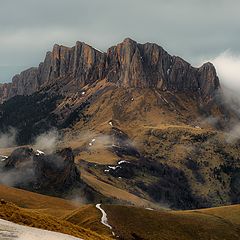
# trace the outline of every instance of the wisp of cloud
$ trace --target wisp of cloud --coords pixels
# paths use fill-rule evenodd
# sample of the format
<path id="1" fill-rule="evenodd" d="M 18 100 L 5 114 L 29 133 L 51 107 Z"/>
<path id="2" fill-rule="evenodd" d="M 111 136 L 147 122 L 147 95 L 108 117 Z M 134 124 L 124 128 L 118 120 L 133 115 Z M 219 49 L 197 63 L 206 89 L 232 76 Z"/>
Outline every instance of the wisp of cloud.
<path id="1" fill-rule="evenodd" d="M 51 130 L 51 131 L 44 133 L 40 135 L 35 139 L 34 148 L 37 149 L 47 151 L 45 152 L 49 154 L 52 153 L 56 150 L 59 139 L 59 136 L 57 131 L 55 130 Z"/>
<path id="2" fill-rule="evenodd" d="M 236 54 L 228 50 L 211 60 L 210 60 L 214 65 L 216 67 L 217 73 L 219 77 L 222 89 L 224 96 L 224 101 L 230 109 L 234 110 L 240 117 L 240 95 L 239 97 L 240 89 L 240 54 Z M 240 123 L 237 121 L 235 121 L 230 128 L 230 130 L 226 136 L 226 141 L 230 143 L 230 142 L 234 142 L 240 138 Z"/>
<path id="3" fill-rule="evenodd" d="M 218 75 L 220 79 L 221 84 L 223 88 L 223 90 L 226 88 L 238 94 L 240 90 L 240 54 L 238 55 L 233 53 L 229 50 L 227 50 L 215 58 L 211 60 L 210 60 L 215 66 L 217 70 Z"/>
<path id="4" fill-rule="evenodd" d="M 3 133 L 0 133 L 0 148 L 4 148 L 13 147 L 16 143 L 16 138 L 17 130 L 13 128 L 10 128 L 7 132 Z"/>

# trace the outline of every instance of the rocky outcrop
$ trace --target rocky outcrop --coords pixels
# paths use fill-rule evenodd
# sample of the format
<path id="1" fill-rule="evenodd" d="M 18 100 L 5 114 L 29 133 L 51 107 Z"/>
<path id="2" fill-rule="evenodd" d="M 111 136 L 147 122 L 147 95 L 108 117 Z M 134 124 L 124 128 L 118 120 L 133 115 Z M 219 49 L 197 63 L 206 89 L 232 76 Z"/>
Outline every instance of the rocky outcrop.
<path id="1" fill-rule="evenodd" d="M 145 43 L 147 44 L 138 44 L 134 41 L 130 39 L 125 39 L 124 41 L 116 46 L 109 49 L 107 55 L 107 79 L 110 81 L 116 82 L 118 85 L 126 87 L 151 87 L 164 88 L 166 85 L 166 80 L 168 69 L 170 69 L 171 60 L 171 56 L 159 46 L 155 44 Z"/>
<path id="2" fill-rule="evenodd" d="M 28 69 L 13 77 L 12 83 L 4 84 L 0 85 L 0 102 L 3 102 L 8 99 L 14 96 L 19 95 L 29 95 L 37 91 L 43 86 L 45 86 L 64 77 L 68 77 L 74 79 L 78 88 L 78 89 L 82 87 L 87 84 L 92 83 L 101 78 L 102 80 L 104 71 L 106 54 L 99 51 L 86 44 L 78 41 L 74 47 L 70 48 L 64 46 L 54 45 L 52 52 L 47 52 L 44 62 L 40 63 L 38 68 L 32 68 Z"/>
<path id="3" fill-rule="evenodd" d="M 6 83 L 4 84 L 0 84 L 0 103 L 5 101 L 6 100 L 10 97 L 10 93 L 9 95 L 11 89 L 11 85 L 13 84 L 10 83 Z"/>
<path id="4" fill-rule="evenodd" d="M 218 78 L 214 66 L 210 63 L 206 63 L 200 68 L 195 68 L 179 57 L 169 55 L 164 49 L 157 45 L 151 43 L 139 44 L 130 39 L 125 39 L 123 43 L 109 49 L 107 55 L 107 63 L 106 67 L 107 71 L 107 79 L 118 84 L 119 85 L 125 87 L 156 88 L 165 91 L 165 90 L 183 92 L 195 92 L 206 101 L 210 100 L 213 96 L 215 92 L 220 86 Z"/>
<path id="5" fill-rule="evenodd" d="M 4 157 L 0 162 L 0 183 L 5 185 L 52 196 L 56 196 L 71 199 L 75 198 L 85 202 L 94 203 L 102 202 L 109 203 L 113 201 L 99 193 L 82 180 L 80 171 L 75 163 L 74 158 L 75 158 L 71 148 L 66 148 L 49 153 L 45 153 L 38 150 L 34 151 L 32 148 L 26 147 L 19 147 L 12 152 L 10 156 L 2 156 Z"/>
<path id="6" fill-rule="evenodd" d="M 195 68 L 179 57 L 171 56 L 162 48 L 156 44 L 150 43 L 140 44 L 128 38 L 121 43 L 108 49 L 106 54 L 82 42 L 77 42 L 75 46 L 71 48 L 57 45 L 54 45 L 52 52 L 48 52 L 44 61 L 38 68 L 31 68 L 14 77 L 11 84 L 0 86 L 0 102 L 16 95 L 29 95 L 46 85 L 56 81 L 61 81 L 62 78 L 70 78 L 74 83 L 75 91 L 77 91 L 87 84 L 90 84 L 105 78 L 110 82 L 114 83 L 118 86 L 129 88 L 156 88 L 163 91 L 167 90 L 172 91 L 189 92 L 187 91 L 195 92 L 203 101 L 207 101 L 211 100 L 216 89 L 220 87 L 218 78 L 214 66 L 208 63 L 199 68 Z"/>
<path id="7" fill-rule="evenodd" d="M 74 162 L 74 156 L 72 151 L 70 148 L 66 148 L 55 153 L 50 155 L 38 154 L 35 158 L 36 163 L 35 168 L 35 173 L 37 177 L 35 184 L 35 188 L 40 189 L 48 189 L 48 188 L 61 191 L 67 189 L 75 184 L 80 181 L 80 173 L 77 168 Z"/>
<path id="8" fill-rule="evenodd" d="M 81 42 L 77 42 L 73 48 L 69 48 L 62 46 L 54 45 L 52 52 L 48 52 L 44 62 L 40 64 L 39 69 L 39 81 L 40 85 L 44 84 L 69 75 L 73 78 L 79 83 L 79 88 L 87 84 L 103 78 L 104 67 L 105 61 L 105 56 L 106 55 L 86 44 Z"/>
<path id="9" fill-rule="evenodd" d="M 11 83 L 4 84 L 0 85 L 0 101 L 2 102 L 8 99 L 17 95 L 29 95 L 37 91 L 40 86 L 39 82 L 38 81 L 38 68 L 31 68 L 24 71 L 19 74 L 14 76 Z"/>
<path id="10" fill-rule="evenodd" d="M 220 88 L 220 84 L 219 80 L 217 76 L 216 70 L 213 64 L 209 63 L 206 63 L 201 67 L 198 69 L 199 77 L 199 88 L 201 92 L 200 93 L 203 98 L 205 101 L 209 101 L 212 96 L 212 93 L 214 93 Z"/>
<path id="11" fill-rule="evenodd" d="M 27 70 L 22 72 L 19 74 L 14 76 L 12 80 L 12 84 L 11 89 L 9 93 L 11 95 L 8 97 L 12 97 L 18 95 L 29 95 L 33 93 L 37 90 L 39 86 L 38 77 L 38 68 L 31 68 Z"/>
<path id="12" fill-rule="evenodd" d="M 2 170 L 1 175 L 3 175 L 2 183 L 7 184 L 3 181 L 9 177 L 14 179 L 12 186 L 17 187 L 24 188 L 30 190 L 42 192 L 57 192 L 66 191 L 75 184 L 80 183 L 80 173 L 77 168 L 74 162 L 74 156 L 72 150 L 68 148 L 60 150 L 52 154 L 45 154 L 40 151 L 32 151 L 34 149 L 22 147 L 24 148 L 19 148 L 13 151 L 11 155 L 4 161 L 4 167 Z"/>

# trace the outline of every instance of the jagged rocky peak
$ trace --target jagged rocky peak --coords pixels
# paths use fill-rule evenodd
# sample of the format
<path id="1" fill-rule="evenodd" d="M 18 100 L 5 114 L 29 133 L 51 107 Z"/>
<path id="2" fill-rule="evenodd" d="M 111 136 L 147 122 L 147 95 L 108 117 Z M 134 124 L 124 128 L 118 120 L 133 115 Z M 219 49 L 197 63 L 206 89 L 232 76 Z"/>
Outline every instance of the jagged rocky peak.
<path id="1" fill-rule="evenodd" d="M 107 80 L 115 82 L 119 84 L 117 85 L 128 87 L 163 87 L 164 79 L 171 62 L 171 56 L 159 46 L 155 44 L 148 43 L 144 44 L 140 44 L 128 38 L 121 43 L 113 47 L 108 50 L 108 56 L 107 69 L 108 69 Z"/>
<path id="2" fill-rule="evenodd" d="M 0 86 L 0 100 L 3 101 L 15 95 L 26 95 L 31 94 L 41 88 L 41 86 L 57 81 L 67 77 L 74 82 L 77 91 L 84 86 L 105 78 L 120 87 L 145 88 L 153 88 L 163 90 L 187 92 L 189 91 L 194 92 L 205 101 L 209 101 L 214 96 L 214 91 L 220 87 L 219 81 L 214 66 L 208 62 L 199 68 L 193 68 L 190 64 L 179 57 L 172 56 L 166 52 L 163 48 L 153 43 L 141 44 L 127 37 L 123 42 L 116 45 L 108 49 L 106 53 L 100 51 L 83 42 L 77 42 L 75 46 L 71 48 L 55 44 L 52 51 L 47 53 L 44 62 L 40 64 L 38 68 L 31 68 L 14 77 L 13 82 L 9 85 Z"/>
<path id="3" fill-rule="evenodd" d="M 154 88 L 161 90 L 165 90 L 187 92 L 189 91 L 198 93 L 203 100 L 211 99 L 213 97 L 214 91 L 220 87 L 219 81 L 214 66 L 209 63 L 204 64 L 201 68 L 194 68 L 187 62 L 180 57 L 172 56 L 166 52 L 163 48 L 153 43 L 140 44 L 128 38 L 121 43 L 109 49 L 107 55 L 107 80 L 117 83 L 117 85 L 125 87 Z"/>
<path id="4" fill-rule="evenodd" d="M 201 90 L 201 94 L 205 100 L 211 100 L 208 98 L 211 98 L 213 93 L 220 88 L 220 84 L 219 79 L 217 75 L 216 70 L 213 64 L 209 62 L 206 63 L 198 69 L 199 75 L 199 87 Z"/>
<path id="5" fill-rule="evenodd" d="M 105 60 L 105 54 L 82 42 L 77 42 L 75 46 L 71 48 L 66 47 L 58 45 L 54 45 L 52 52 L 48 52 L 44 61 L 39 67 L 40 73 L 40 80 L 41 84 L 50 82 L 63 77 L 70 76 L 78 82 L 80 87 L 84 86 L 84 85 L 102 78 L 102 74 L 104 66 Z"/>
<path id="6" fill-rule="evenodd" d="M 20 95 L 27 95 L 31 94 L 37 89 L 39 85 L 38 80 L 38 68 L 34 67 L 33 67 L 24 71 L 19 74 L 14 76 L 12 80 L 12 85 L 10 94 L 11 96 Z"/>
<path id="7" fill-rule="evenodd" d="M 3 102 L 9 98 L 9 93 L 11 89 L 11 83 L 7 83 L 3 84 L 0 84 L 0 103 Z"/>

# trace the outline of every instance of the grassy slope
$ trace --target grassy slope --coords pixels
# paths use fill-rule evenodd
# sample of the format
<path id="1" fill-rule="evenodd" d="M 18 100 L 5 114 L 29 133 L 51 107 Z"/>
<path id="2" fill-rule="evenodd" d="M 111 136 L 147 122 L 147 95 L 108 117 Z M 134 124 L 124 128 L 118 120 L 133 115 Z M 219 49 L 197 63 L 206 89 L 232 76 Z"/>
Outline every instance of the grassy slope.
<path id="1" fill-rule="evenodd" d="M 132 204 L 138 206 L 147 206 L 151 207 L 152 206 L 157 206 L 153 203 L 126 191 L 116 187 L 112 185 L 105 182 L 101 181 L 94 176 L 89 173 L 84 171 L 82 175 L 82 177 L 84 180 L 86 182 L 92 187 L 106 196 L 111 197 L 114 199 L 116 199 L 121 202 L 126 202 L 124 203 Z"/>
<path id="2" fill-rule="evenodd" d="M 112 88 L 105 92 L 97 95 L 96 92 L 100 92 L 112 84 L 101 81 L 95 86 L 85 86 L 86 96 L 79 98 L 69 98 L 60 105 L 56 111 L 64 108 L 64 104 L 68 104 L 72 105 L 79 104 L 93 95 L 92 101 L 88 109 L 84 110 L 84 114 L 92 116 L 86 124 L 80 120 L 70 129 L 66 130 L 67 135 L 65 141 L 63 141 L 62 146 L 70 146 L 76 151 L 80 149 L 80 153 L 76 157 L 76 163 L 83 159 L 89 162 L 100 164 L 115 164 L 120 158 L 110 150 L 111 142 L 105 145 L 101 141 L 108 141 L 109 133 L 112 131 L 108 121 L 113 121 L 115 126 L 127 133 L 138 150 L 146 157 L 152 157 L 160 162 L 184 171 L 187 175 L 188 181 L 194 193 L 201 197 L 210 199 L 213 206 L 224 204 L 230 204 L 231 200 L 228 195 L 230 187 L 230 177 L 221 172 L 221 182 L 217 179 L 213 177 L 213 173 L 211 169 L 219 169 L 224 162 L 224 157 L 220 154 L 216 154 L 217 148 L 222 149 L 231 157 L 234 156 L 235 159 L 240 157 L 237 145 L 226 144 L 224 140 L 224 134 L 212 129 L 207 122 L 200 118 L 199 112 L 195 100 L 180 94 L 172 94 L 168 92 L 159 92 L 148 89 L 130 89 Z M 153 201 L 147 194 L 141 192 L 131 193 L 127 193 L 132 187 L 130 184 L 118 179 L 111 179 L 109 182 L 109 176 L 101 171 L 81 175 L 86 182 L 98 191 L 108 196 L 116 196 L 119 200 L 130 202 L 140 206 L 146 205 L 145 201 Z M 197 174 L 186 166 L 189 156 L 194 157 L 194 162 L 199 168 Z M 199 142 L 192 139 L 200 136 L 207 137 L 207 141 L 203 142 Z M 100 136 L 91 148 L 89 145 L 92 139 Z M 9 154 L 9 150 L 0 149 L 0 154 Z M 204 178 L 204 183 L 199 182 L 196 178 L 200 176 Z M 148 183 L 152 179 L 143 179 Z M 194 127 L 200 125 L 202 129 Z"/>
<path id="3" fill-rule="evenodd" d="M 27 191 L 9 187 L 2 185 L 0 185 L 0 198 L 13 203 L 23 208 L 26 208 L 38 210 L 40 212 L 45 212 L 49 214 L 57 217 L 61 217 L 72 212 L 73 210 L 77 209 L 80 205 L 76 203 L 58 198 L 43 195 Z"/>
<path id="4" fill-rule="evenodd" d="M 153 211 L 141 208 L 113 205 L 103 205 L 108 217 L 109 223 L 113 227 L 113 231 L 122 239 L 159 239 L 166 240 L 170 239 L 187 240 L 217 240 L 222 239 L 231 240 L 240 239 L 240 205 L 190 211 L 165 211 L 163 210 Z M 64 233 L 83 238 L 86 240 L 91 239 L 111 239 L 111 231 L 100 223 L 101 215 L 100 211 L 93 205 L 85 205 L 78 207 L 70 202 L 65 200 L 44 196 L 29 192 L 1 186 L 1 198 L 13 201 L 17 204 L 21 204 L 25 208 L 21 208 L 11 203 L 4 204 L 0 204 L 0 218 L 21 224 L 40 228 Z"/>
<path id="5" fill-rule="evenodd" d="M 0 204 L 0 218 L 19 224 L 25 225 L 52 231 L 64 233 L 69 235 L 73 235 L 73 236 L 82 238 L 86 240 L 96 240 L 109 239 L 103 235 L 102 236 L 92 231 L 79 226 L 73 224 L 67 221 L 45 214 L 39 212 L 35 210 L 26 209 L 20 208 L 13 204 L 8 203 L 6 204 Z"/>
<path id="6" fill-rule="evenodd" d="M 82 121 L 77 122 L 69 132 L 69 138 L 67 138 L 65 144 L 72 146 L 75 149 L 81 149 L 80 153 L 76 157 L 77 162 L 82 159 L 88 162 L 100 164 L 115 164 L 120 158 L 110 150 L 111 142 L 107 146 L 99 144 L 98 138 L 92 147 L 88 145 L 93 138 L 97 138 L 98 136 L 107 137 L 111 131 L 111 127 L 109 121 L 113 122 L 115 127 L 119 128 L 129 136 L 134 145 L 142 154 L 148 158 L 152 158 L 160 163 L 166 164 L 172 168 L 176 168 L 184 172 L 194 195 L 202 199 L 206 199 L 207 203 L 203 206 L 217 206 L 230 204 L 233 202 L 229 193 L 231 192 L 231 174 L 226 174 L 223 170 L 223 166 L 227 157 L 235 160 L 229 163 L 236 167 L 240 167 L 236 161 L 240 156 L 238 151 L 240 143 L 230 143 L 226 142 L 226 133 L 217 130 L 210 126 L 209 121 L 200 114 L 196 101 L 189 96 L 167 92 L 159 92 L 148 89 L 119 89 L 111 89 L 96 97 L 85 112 L 85 114 L 92 116 L 86 124 Z M 86 176 L 85 180 L 97 190 L 109 196 L 113 194 L 111 184 L 118 192 L 121 191 L 129 192 L 132 187 L 129 182 L 125 183 L 121 180 L 117 179 L 113 179 L 109 180 L 109 175 L 102 172 L 89 169 L 93 171 L 88 173 L 93 176 Z M 133 192 L 144 201 L 152 201 L 152 196 L 139 191 Z M 102 89 L 99 85 L 94 89 L 86 90 L 88 95 L 94 94 L 94 91 Z M 143 179 L 143 181 L 150 184 L 155 184 L 154 179 Z M 189 166 L 190 158 L 197 169 L 193 169 Z M 109 187 L 102 187 L 106 182 Z M 221 115 L 216 111 L 215 116 Z M 105 86 L 103 82 L 98 84 Z M 124 197 L 124 201 L 129 200 Z"/>
<path id="7" fill-rule="evenodd" d="M 218 239 L 232 240 L 240 238 L 240 205 L 234 206 L 194 211 L 181 211 L 177 212 L 163 211 L 154 211 L 132 207 L 114 206 L 104 206 L 109 218 L 109 223 L 114 226 L 113 230 L 120 236 L 120 239 L 149 239 L 156 240 L 154 239 L 165 240 L 173 239 L 180 240 L 220 240 Z"/>
<path id="8" fill-rule="evenodd" d="M 109 239 L 111 235 L 104 226 L 100 223 L 101 213 L 92 207 L 90 212 L 87 206 L 79 205 L 79 204 L 59 198 L 51 197 L 22 190 L 8 187 L 0 185 L 0 199 L 7 201 L 7 204 L 0 204 L 0 218 L 20 224 L 63 233 L 82 238 L 86 240 L 90 239 L 94 240 Z M 73 220 L 76 213 L 80 213 L 81 217 L 77 222 L 67 220 L 69 219 Z"/>
<path id="9" fill-rule="evenodd" d="M 167 156 L 169 164 L 185 170 L 190 177 L 189 181 L 199 193 L 206 195 L 209 189 L 225 191 L 217 181 L 205 183 L 205 187 L 195 181 L 190 170 L 185 168 L 185 164 L 182 160 L 190 154 L 193 155 L 190 150 L 198 149 L 199 145 L 190 139 L 188 135 L 208 135 L 208 131 L 215 133 L 206 123 L 203 124 L 192 101 L 188 99 L 188 102 L 179 100 L 180 107 L 170 106 L 157 98 L 154 92 L 143 90 L 137 93 L 130 90 L 128 94 L 124 91 L 110 91 L 103 95 L 98 101 L 90 106 L 87 113 L 94 116 L 85 126 L 81 121 L 74 126 L 76 137 L 66 141 L 67 146 L 71 145 L 75 149 L 87 145 L 95 134 L 106 134 L 112 129 L 108 122 L 113 119 L 116 126 L 120 128 L 130 136 L 136 146 L 147 155 L 162 156 Z M 180 212 L 152 211 L 132 207 L 110 206 L 104 206 L 110 219 L 110 224 L 115 227 L 114 231 L 125 239 L 131 239 L 133 233 L 144 239 L 239 239 L 239 206 L 231 206 L 227 208 L 221 208 L 193 211 Z M 79 209 L 71 203 L 47 197 L 42 197 L 28 193 L 21 194 L 18 190 L 12 190 L 11 195 L 8 190 L 0 186 L 0 197 L 13 202 L 23 207 L 31 208 L 31 214 L 38 212 L 51 214 L 64 219 L 82 227 L 91 229 L 100 233 L 109 234 L 108 230 L 99 223 L 99 215 L 94 206 L 85 206 Z M 106 185 L 107 176 L 88 176 L 83 174 L 84 179 L 106 195 L 123 196 L 124 200 L 129 200 L 129 193 L 119 185 Z M 115 163 L 118 158 L 106 149 L 93 149 L 89 148 L 77 156 L 77 160 L 83 159 L 87 161 L 102 164 L 108 164 Z M 200 145 L 202 151 L 201 156 L 211 164 L 205 168 L 201 166 L 200 170 L 204 174 L 207 169 L 215 167 L 222 163 L 222 159 L 216 155 L 214 150 L 215 142 L 210 145 L 208 141 Z M 224 146 L 229 153 L 238 156 L 239 152 L 230 146 Z M 172 146 L 172 141 L 179 136 L 188 136 Z M 160 133 L 165 134 L 166 140 L 162 141 L 156 137 Z M 162 93 L 162 97 L 170 98 L 166 93 Z M 221 148 L 224 143 L 218 137 Z M 196 129 L 197 124 L 204 129 Z M 145 145 L 144 140 L 151 146 Z M 90 130 L 94 135 L 89 135 Z M 211 142 L 216 140 L 212 137 Z M 130 101 L 133 96 L 134 101 Z"/>
<path id="10" fill-rule="evenodd" d="M 100 221 L 100 220 L 102 216 L 101 212 L 93 205 L 86 205 L 82 207 L 77 209 L 78 210 L 74 211 L 63 219 L 65 220 L 79 226 L 81 226 L 92 231 L 96 232 L 101 235 L 110 236 L 112 235 L 110 230 L 103 225 Z"/>

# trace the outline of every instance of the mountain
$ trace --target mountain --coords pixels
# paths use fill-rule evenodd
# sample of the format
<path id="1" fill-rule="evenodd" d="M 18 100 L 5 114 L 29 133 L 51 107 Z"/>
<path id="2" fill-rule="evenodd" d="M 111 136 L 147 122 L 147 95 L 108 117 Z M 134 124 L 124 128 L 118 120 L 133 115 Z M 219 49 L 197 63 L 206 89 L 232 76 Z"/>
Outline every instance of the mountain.
<path id="1" fill-rule="evenodd" d="M 239 181 L 240 158 L 239 151 L 240 143 L 237 137 L 232 136 L 230 129 L 232 125 L 239 122 L 239 118 L 222 100 L 221 86 L 214 67 L 210 62 L 196 69 L 179 57 L 172 56 L 159 46 L 152 43 L 140 44 L 130 39 L 126 39 L 121 43 L 110 48 L 104 53 L 84 43 L 79 42 L 72 48 L 55 45 L 52 52 L 48 52 L 44 61 L 38 68 L 32 68 L 14 77 L 12 83 L 1 85 L 0 128 L 5 134 L 10 127 L 17 129 L 16 141 L 20 145 L 32 145 L 37 136 L 54 128 L 58 130 L 61 137 L 58 146 L 62 149 L 71 147 L 75 156 L 74 161 L 80 173 L 80 180 L 103 196 L 115 202 L 146 207 L 182 209 L 191 209 L 224 205 L 240 202 Z M 2 149 L 0 154 L 9 156 L 13 149 Z"/>
<path id="2" fill-rule="evenodd" d="M 205 102 L 209 102 L 212 98 L 215 90 L 220 87 L 218 78 L 214 67 L 211 63 L 207 63 L 199 68 L 195 68 L 179 57 L 169 55 L 164 49 L 157 45 L 152 43 L 140 44 L 128 38 L 121 43 L 108 49 L 107 53 L 102 52 L 82 42 L 77 42 L 75 46 L 70 48 L 64 46 L 54 45 L 52 52 L 48 52 L 44 61 L 38 68 L 30 68 L 13 77 L 11 84 L 3 84 L 0 88 L 1 101 L 3 101 L 17 95 L 29 95 L 37 91 L 42 87 L 65 77 L 69 77 L 71 82 L 72 87 L 76 88 L 72 91 L 77 91 L 86 85 L 95 83 L 98 80 L 105 79 L 109 82 L 115 83 L 118 86 L 127 87 L 147 88 L 182 92 L 187 91 L 191 91 L 195 93 Z"/>
<path id="3" fill-rule="evenodd" d="M 169 109 L 180 112 L 189 107 L 187 101 L 192 101 L 196 108 L 193 112 L 200 111 L 207 117 L 212 116 L 219 120 L 214 123 L 219 127 L 223 127 L 231 118 L 228 109 L 222 105 L 220 84 L 213 64 L 207 63 L 199 68 L 195 68 L 179 57 L 171 56 L 161 47 L 153 43 L 140 44 L 128 38 L 121 43 L 108 49 L 107 53 L 102 52 L 82 42 L 77 42 L 75 46 L 71 48 L 54 45 L 52 52 L 48 52 L 44 61 L 38 68 L 31 68 L 13 77 L 12 83 L 0 85 L 0 102 L 6 102 L 0 108 L 0 129 L 7 129 L 9 125 L 18 128 L 20 132 L 18 142 L 25 143 L 32 141 L 33 136 L 50 129 L 54 126 L 65 128 L 72 125 L 80 118 L 87 122 L 89 115 L 82 115 L 81 111 L 88 108 L 90 104 L 105 92 L 114 90 L 118 95 L 122 91 L 127 90 L 129 96 L 133 95 L 130 91 L 138 93 L 145 91 L 160 103 L 169 105 Z M 85 89 L 91 89 L 94 93 L 86 94 Z M 173 109 L 177 106 L 179 110 Z"/>

